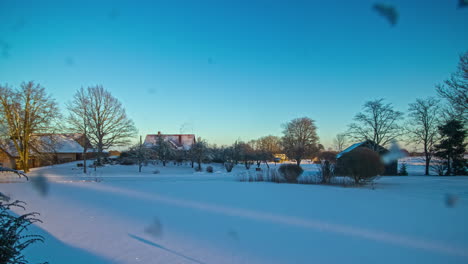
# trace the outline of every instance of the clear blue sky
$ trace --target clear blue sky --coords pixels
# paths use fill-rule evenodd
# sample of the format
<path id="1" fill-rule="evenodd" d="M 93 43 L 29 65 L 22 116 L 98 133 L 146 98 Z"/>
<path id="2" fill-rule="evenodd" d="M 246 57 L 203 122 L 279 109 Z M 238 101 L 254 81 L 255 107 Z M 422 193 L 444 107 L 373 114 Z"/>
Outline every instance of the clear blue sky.
<path id="1" fill-rule="evenodd" d="M 391 27 L 387 21 L 372 10 L 373 1 L 364 0 L 332 1 L 250 0 L 214 1 L 40 1 L 0 0 L 0 83 L 17 87 L 23 81 L 33 80 L 40 83 L 59 101 L 62 109 L 78 87 L 101 84 L 122 102 L 142 135 L 159 131 L 170 133 L 191 132 L 208 139 L 210 143 L 229 144 L 238 139 L 247 140 L 270 134 L 281 135 L 281 124 L 297 117 L 308 116 L 316 121 L 321 141 L 328 147 L 335 134 L 344 131 L 366 100 L 385 98 L 399 109 L 405 111 L 408 103 L 419 97 L 435 95 L 434 85 L 444 80 L 455 69 L 459 54 L 468 49 L 468 8 L 457 9 L 458 0 L 387 0 L 399 9 L 400 19 L 396 27 Z"/>

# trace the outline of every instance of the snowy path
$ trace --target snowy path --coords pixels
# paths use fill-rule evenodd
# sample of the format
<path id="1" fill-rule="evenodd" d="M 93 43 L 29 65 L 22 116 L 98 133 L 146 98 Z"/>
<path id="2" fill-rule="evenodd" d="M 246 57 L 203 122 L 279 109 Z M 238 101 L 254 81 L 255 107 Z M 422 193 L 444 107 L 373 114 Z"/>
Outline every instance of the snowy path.
<path id="1" fill-rule="evenodd" d="M 29 254 L 54 263 L 63 263 L 66 256 L 57 253 L 64 247 L 74 247 L 73 258 L 67 257 L 67 263 L 91 263 L 116 263 L 341 263 L 345 262 L 374 263 L 468 263 L 468 232 L 466 224 L 468 217 L 468 178 L 408 177 L 382 178 L 376 190 L 322 186 L 235 182 L 232 178 L 221 174 L 194 174 L 189 168 L 166 168 L 156 175 L 148 173 L 135 177 L 131 167 L 108 167 L 101 169 L 103 182 L 76 182 L 70 166 L 63 165 L 52 168 L 39 169 L 31 174 L 44 174 L 50 178 L 50 192 L 43 198 L 27 183 L 0 184 L 0 191 L 10 194 L 13 198 L 27 201 L 29 210 L 39 211 L 44 222 L 40 227 L 50 233 L 51 244 L 32 246 Z M 446 208 L 443 198 L 446 193 L 456 194 L 460 199 L 455 208 Z"/>

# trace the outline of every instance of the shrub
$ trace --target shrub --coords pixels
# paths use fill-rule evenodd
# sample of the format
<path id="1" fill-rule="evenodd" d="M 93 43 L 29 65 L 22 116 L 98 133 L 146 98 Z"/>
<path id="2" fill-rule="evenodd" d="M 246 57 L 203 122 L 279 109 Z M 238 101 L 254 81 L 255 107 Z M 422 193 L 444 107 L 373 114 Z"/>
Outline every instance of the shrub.
<path id="1" fill-rule="evenodd" d="M 156 169 L 156 170 L 153 171 L 153 174 L 159 174 L 160 172 L 160 171 Z"/>
<path id="2" fill-rule="evenodd" d="M 10 203 L 5 203 L 0 201 L 0 263 L 11 264 L 18 264 L 29 263 L 21 252 L 30 245 L 36 242 L 44 242 L 44 237 L 37 235 L 23 234 L 28 230 L 28 226 L 37 222 L 42 222 L 36 218 L 39 214 L 34 212 L 18 216 L 13 215 L 9 213 L 12 207 L 18 207 L 24 209 L 25 202 L 17 201 Z"/>
<path id="3" fill-rule="evenodd" d="M 330 161 L 326 160 L 322 162 L 321 162 L 319 166 L 319 175 L 321 178 L 321 182 L 324 183 L 330 183 L 331 179 L 334 175 L 334 166 Z"/>
<path id="4" fill-rule="evenodd" d="M 373 179 L 378 175 L 382 174 L 385 170 L 384 164 L 381 160 L 380 156 L 374 151 L 370 149 L 362 147 L 359 147 L 352 151 L 344 154 L 338 161 L 337 165 L 339 173 L 345 176 L 348 176 L 353 178 L 356 184 L 364 183 Z"/>
<path id="5" fill-rule="evenodd" d="M 226 170 L 229 174 L 232 170 L 234 166 L 234 163 L 230 162 L 226 162 L 224 165 L 226 169 Z"/>
<path id="6" fill-rule="evenodd" d="M 201 166 L 198 166 L 194 168 L 196 172 L 201 172 L 202 170 Z"/>
<path id="7" fill-rule="evenodd" d="M 336 156 L 338 153 L 334 151 L 324 151 L 319 153 L 318 158 L 322 161 L 327 161 L 331 163 L 336 163 Z"/>
<path id="8" fill-rule="evenodd" d="M 443 176 L 446 175 L 447 170 L 447 166 L 446 162 L 439 160 L 435 160 L 431 161 L 430 169 L 439 176 Z"/>
<path id="9" fill-rule="evenodd" d="M 401 176 L 408 176 L 407 167 L 406 163 L 402 163 L 399 169 L 398 175 Z"/>
<path id="10" fill-rule="evenodd" d="M 303 170 L 299 165 L 293 164 L 284 164 L 280 166 L 279 169 L 280 174 L 284 177 L 287 182 L 291 183 L 295 183 L 297 182 L 297 178 L 302 174 Z"/>
<path id="11" fill-rule="evenodd" d="M 208 166 L 206 169 L 207 172 L 209 173 L 213 173 L 213 167 L 212 166 Z"/>
<path id="12" fill-rule="evenodd" d="M 133 159 L 129 158 L 124 158 L 120 159 L 120 164 L 123 165 L 135 165 L 135 161 Z"/>

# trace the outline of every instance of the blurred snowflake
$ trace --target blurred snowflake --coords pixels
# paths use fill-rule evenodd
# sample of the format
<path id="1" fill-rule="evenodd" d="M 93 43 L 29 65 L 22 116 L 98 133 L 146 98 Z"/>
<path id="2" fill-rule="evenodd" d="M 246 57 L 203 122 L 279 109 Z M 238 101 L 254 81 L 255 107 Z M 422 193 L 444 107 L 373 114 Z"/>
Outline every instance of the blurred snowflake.
<path id="1" fill-rule="evenodd" d="M 34 189 L 38 191 L 41 196 L 47 196 L 49 189 L 49 187 L 48 182 L 46 177 L 42 175 L 38 175 L 38 176 L 31 177 L 31 182 Z"/>
<path id="2" fill-rule="evenodd" d="M 399 16 L 397 9 L 394 6 L 381 3 L 377 3 L 373 5 L 373 9 L 379 14 L 388 20 L 389 23 L 393 26 L 395 26 L 397 23 Z"/>
<path id="3" fill-rule="evenodd" d="M 144 232 L 152 236 L 157 238 L 162 236 L 162 226 L 161 222 L 158 217 L 155 217 L 150 225 L 144 229 Z"/>

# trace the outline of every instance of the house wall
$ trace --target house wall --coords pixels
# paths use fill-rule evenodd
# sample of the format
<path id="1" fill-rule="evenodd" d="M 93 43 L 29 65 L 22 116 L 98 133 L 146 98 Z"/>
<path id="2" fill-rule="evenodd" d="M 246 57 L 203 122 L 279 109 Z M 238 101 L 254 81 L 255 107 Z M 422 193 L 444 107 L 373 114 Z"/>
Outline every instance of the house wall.
<path id="1" fill-rule="evenodd" d="M 58 154 L 57 155 L 57 159 L 59 162 L 60 163 L 75 161 L 77 160 L 77 154 L 75 153 L 60 153 Z"/>
<path id="2" fill-rule="evenodd" d="M 5 151 L 0 150 L 0 162 L 2 167 L 10 168 L 12 169 L 16 169 L 16 163 L 14 158 L 12 158 L 4 152 Z"/>

